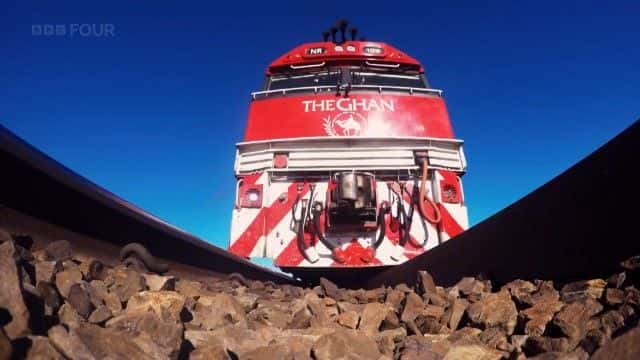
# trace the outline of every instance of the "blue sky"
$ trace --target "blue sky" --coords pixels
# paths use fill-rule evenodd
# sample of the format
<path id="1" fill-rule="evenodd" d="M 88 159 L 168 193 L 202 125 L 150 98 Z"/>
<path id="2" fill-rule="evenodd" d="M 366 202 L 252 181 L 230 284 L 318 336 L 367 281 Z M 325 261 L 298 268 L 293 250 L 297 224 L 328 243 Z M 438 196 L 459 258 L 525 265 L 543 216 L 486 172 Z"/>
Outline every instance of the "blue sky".
<path id="1" fill-rule="evenodd" d="M 464 141 L 469 166 L 464 185 L 472 223 L 477 223 L 538 187 L 592 151 L 640 117 L 640 26 L 640 2 L 576 1 L 468 1 L 362 2 L 236 2 L 146 1 L 25 1 L 3 1 L 0 17 L 0 123 L 62 163 L 113 192 L 168 221 L 219 246 L 226 247 L 234 189 L 233 170 L 234 144 L 242 139 L 250 91 L 260 88 L 267 63 L 302 42 L 320 40 L 320 33 L 340 18 L 350 19 L 368 39 L 389 42 L 423 62 L 433 87 L 443 88 L 456 135 Z M 82 36 L 72 24 L 112 24 L 114 36 Z M 33 35 L 40 25 L 61 25 L 66 35 Z"/>

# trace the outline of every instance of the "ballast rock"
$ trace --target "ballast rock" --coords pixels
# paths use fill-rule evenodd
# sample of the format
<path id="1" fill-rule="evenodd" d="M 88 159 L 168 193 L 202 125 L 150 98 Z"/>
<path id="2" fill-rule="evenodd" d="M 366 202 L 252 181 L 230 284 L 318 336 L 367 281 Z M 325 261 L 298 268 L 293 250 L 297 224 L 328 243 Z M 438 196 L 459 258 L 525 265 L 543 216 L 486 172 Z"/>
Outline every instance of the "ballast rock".
<path id="1" fill-rule="evenodd" d="M 617 274 L 602 274 L 603 278 L 561 284 L 533 279 L 518 279 L 498 287 L 485 279 L 465 277 L 452 287 L 441 288 L 426 271 L 417 272 L 415 289 L 402 284 L 392 287 L 372 289 L 343 289 L 324 278 L 315 289 L 228 277 L 203 281 L 171 274 L 155 275 L 122 266 L 112 267 L 101 264 L 99 280 L 88 269 L 97 260 L 68 253 L 66 243 L 58 243 L 47 252 L 42 249 L 27 250 L 10 239 L 0 245 L 2 275 L 0 301 L 1 324 L 0 347 L 3 353 L 34 358 L 109 358 L 224 359 L 476 359 L 581 359 L 636 358 L 640 348 L 636 339 L 640 309 L 640 292 L 633 276 L 635 260 L 625 262 Z M 31 301 L 33 297 L 26 289 L 30 286 L 40 293 L 40 303 Z M 33 277 L 22 274 L 24 268 L 33 269 Z M 37 327 L 31 319 L 41 319 Z"/>

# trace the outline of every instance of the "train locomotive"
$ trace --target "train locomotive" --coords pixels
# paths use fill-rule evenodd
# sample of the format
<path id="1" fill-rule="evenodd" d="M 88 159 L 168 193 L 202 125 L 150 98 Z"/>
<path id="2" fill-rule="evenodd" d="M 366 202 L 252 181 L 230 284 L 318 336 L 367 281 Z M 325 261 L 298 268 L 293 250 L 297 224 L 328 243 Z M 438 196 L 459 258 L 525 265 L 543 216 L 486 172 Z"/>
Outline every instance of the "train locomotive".
<path id="1" fill-rule="evenodd" d="M 462 140 L 455 138 L 441 90 L 431 88 L 420 62 L 389 44 L 357 38 L 357 29 L 343 21 L 323 34 L 323 41 L 304 43 L 276 59 L 267 68 L 264 89 L 252 93 L 244 140 L 236 145 L 235 174 L 237 180 L 229 246 L 230 252 L 243 257 L 272 257 L 275 266 L 285 269 L 387 266 L 403 263 L 468 229 L 468 218 L 461 178 L 467 169 Z"/>

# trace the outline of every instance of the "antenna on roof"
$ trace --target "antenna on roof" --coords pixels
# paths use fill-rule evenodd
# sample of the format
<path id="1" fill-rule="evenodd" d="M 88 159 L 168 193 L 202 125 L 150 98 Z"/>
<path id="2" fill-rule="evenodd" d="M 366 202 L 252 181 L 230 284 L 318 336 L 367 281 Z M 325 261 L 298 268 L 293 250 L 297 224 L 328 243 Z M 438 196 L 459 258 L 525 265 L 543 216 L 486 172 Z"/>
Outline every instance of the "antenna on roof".
<path id="1" fill-rule="evenodd" d="M 341 44 L 345 42 L 346 42 L 346 30 L 349 24 L 349 22 L 348 21 L 343 19 L 344 20 L 339 20 L 336 25 L 339 29 L 341 34 Z"/>
<path id="2" fill-rule="evenodd" d="M 330 32 L 329 31 L 326 31 L 322 32 L 323 41 L 326 42 L 328 41 L 330 34 Z"/>
<path id="3" fill-rule="evenodd" d="M 335 27 L 331 27 L 330 30 L 333 44 L 334 43 L 336 43 L 336 35 L 338 31 L 339 30 Z"/>
<path id="4" fill-rule="evenodd" d="M 350 30 L 351 38 L 352 41 L 354 41 L 356 40 L 357 32 L 358 34 L 358 29 L 354 27 L 353 26 Z"/>

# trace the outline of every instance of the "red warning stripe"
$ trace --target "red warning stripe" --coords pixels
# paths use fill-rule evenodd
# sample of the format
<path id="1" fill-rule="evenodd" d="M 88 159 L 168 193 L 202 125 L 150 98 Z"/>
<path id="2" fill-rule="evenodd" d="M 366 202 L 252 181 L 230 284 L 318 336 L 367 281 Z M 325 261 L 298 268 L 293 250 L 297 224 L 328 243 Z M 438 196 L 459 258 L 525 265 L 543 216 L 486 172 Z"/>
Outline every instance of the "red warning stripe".
<path id="1" fill-rule="evenodd" d="M 248 258 L 256 245 L 259 239 L 264 233 L 264 223 L 266 208 L 261 208 L 256 216 L 247 228 L 230 247 L 229 250 L 236 255 Z"/>
<path id="2" fill-rule="evenodd" d="M 259 222 L 258 218 L 263 217 L 263 234 L 269 234 L 283 219 L 291 209 L 296 197 L 296 184 L 291 184 L 288 189 L 287 197 L 286 201 L 282 202 L 276 201 L 268 208 L 263 208 L 254 221 Z M 278 254 L 274 262 L 276 266 L 285 266 L 289 267 L 298 266 L 305 260 L 304 256 L 298 248 L 295 235 L 287 244 L 283 251 Z M 383 263 L 377 258 L 372 262 L 366 263 L 361 260 L 364 252 L 364 248 L 358 244 L 352 243 L 347 246 L 344 251 L 348 261 L 343 264 L 335 262 L 330 266 L 354 266 L 379 265 Z M 257 243 L 259 236 L 251 236 L 247 231 L 237 240 L 238 246 L 232 246 L 232 251 L 245 251 L 249 255 Z M 424 248 L 415 246 L 416 240 L 411 234 L 411 240 L 405 245 L 405 256 L 410 259 L 425 251 Z M 446 209 L 442 213 L 446 228 L 453 232 L 461 228 Z M 392 232 L 389 226 L 389 215 L 387 215 L 387 237 L 392 243 L 397 244 L 399 239 L 397 233 Z M 404 193 L 403 200 L 408 203 L 411 203 L 411 195 Z M 301 196 L 303 196 L 308 192 L 309 188 L 305 184 Z M 412 192 L 412 187 L 407 187 L 408 193 Z M 309 239 L 305 235 L 305 242 L 309 242 Z M 415 216 L 420 216 L 418 212 Z M 247 230 L 250 230 L 251 226 Z"/>
<path id="3" fill-rule="evenodd" d="M 269 234 L 273 229 L 287 214 L 291 209 L 296 199 L 297 191 L 297 183 L 292 183 L 287 190 L 287 195 L 285 201 L 280 201 L 279 199 L 275 199 L 270 206 L 261 208 L 256 216 L 247 228 L 230 247 L 230 251 L 238 256 L 249 257 L 251 253 L 257 244 L 261 236 Z M 300 195 L 303 196 L 308 192 L 309 186 L 305 184 Z"/>
<path id="4" fill-rule="evenodd" d="M 295 235 L 288 243 L 284 250 L 277 256 L 274 262 L 276 266 L 297 266 L 305 260 L 304 255 L 299 251 Z"/>
<path id="5" fill-rule="evenodd" d="M 251 174 L 243 176 L 242 177 L 243 185 L 255 185 L 258 180 L 258 179 L 264 174 L 260 172 L 258 173 Z"/>
<path id="6" fill-rule="evenodd" d="M 464 231 L 464 230 L 458 223 L 455 219 L 443 204 L 437 204 L 440 210 L 441 216 L 441 229 L 448 234 L 451 239 Z"/>

